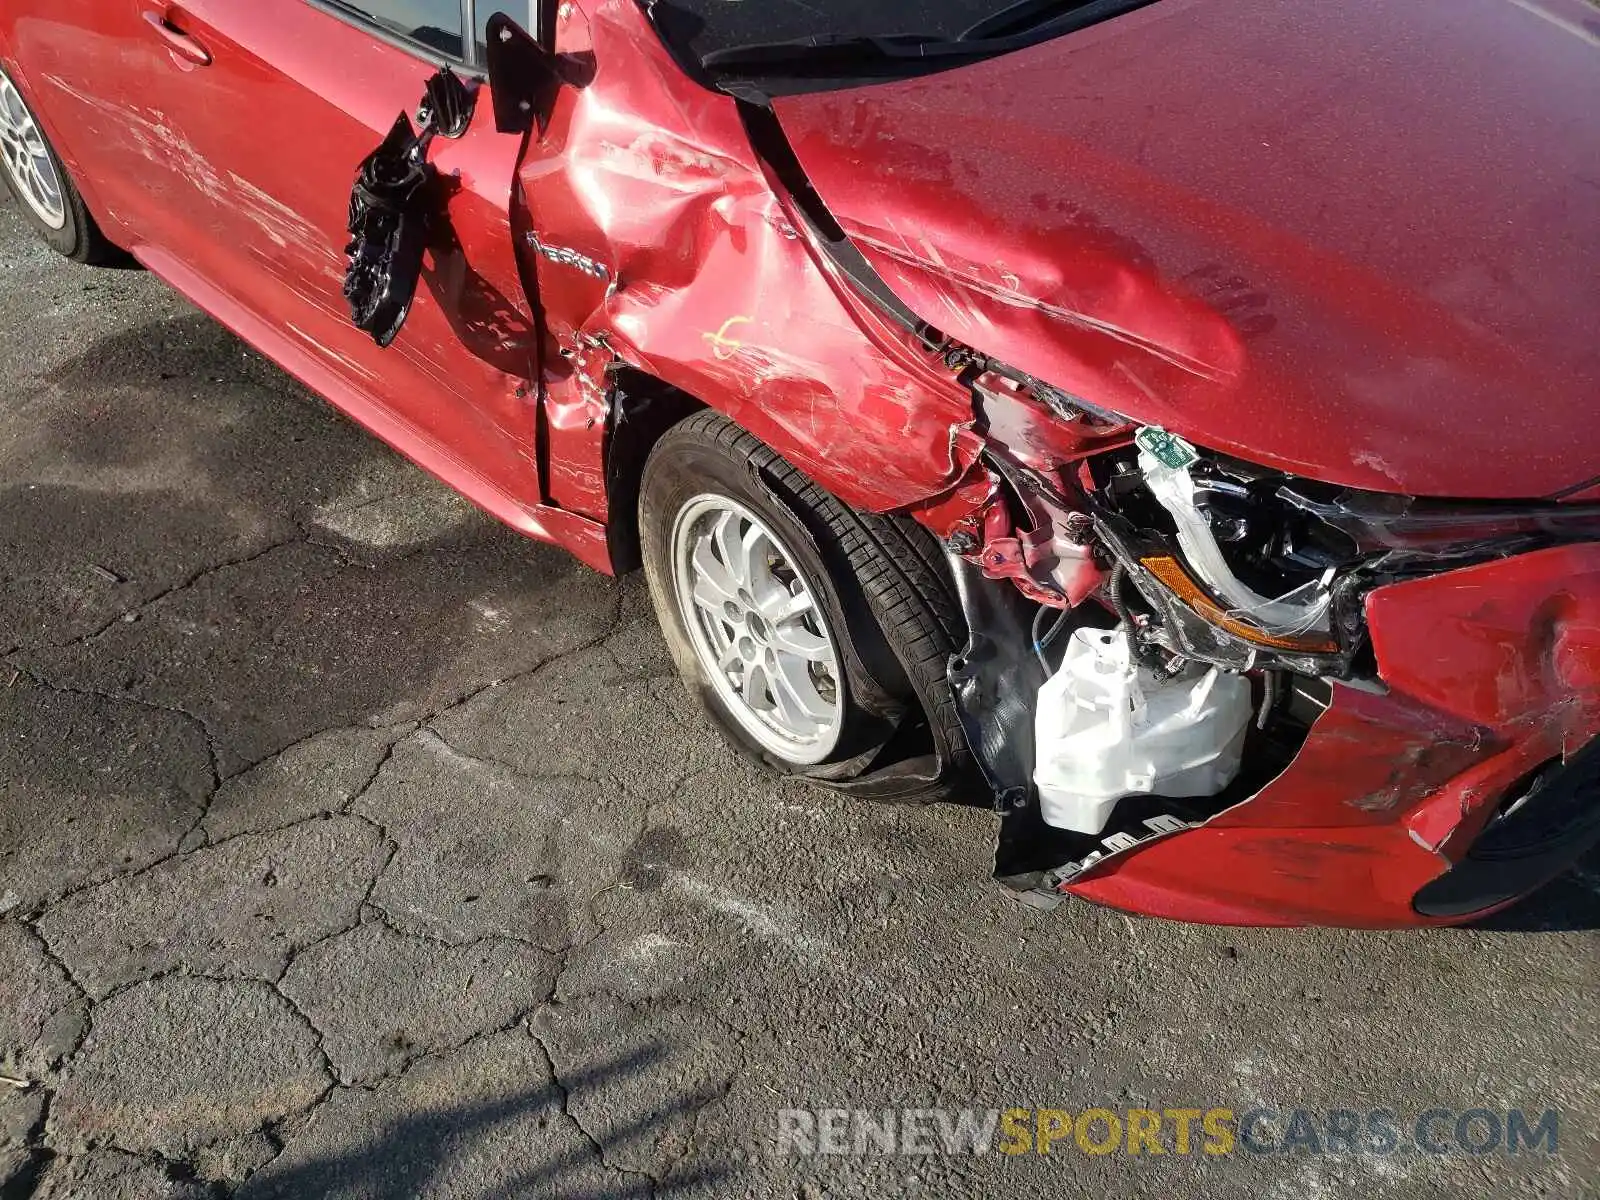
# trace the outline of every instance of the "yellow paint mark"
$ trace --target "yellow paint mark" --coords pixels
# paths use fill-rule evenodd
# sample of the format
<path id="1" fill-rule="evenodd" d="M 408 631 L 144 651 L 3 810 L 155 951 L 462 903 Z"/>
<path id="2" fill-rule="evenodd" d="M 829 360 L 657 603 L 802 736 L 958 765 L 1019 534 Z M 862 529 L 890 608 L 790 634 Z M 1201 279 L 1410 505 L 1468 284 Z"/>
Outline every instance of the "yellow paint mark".
<path id="1" fill-rule="evenodd" d="M 729 331 L 734 325 L 751 323 L 752 319 L 745 316 L 736 316 L 728 319 L 716 333 L 707 333 L 702 335 L 711 345 L 714 356 L 721 361 L 727 361 L 736 356 L 743 347 L 743 343 L 728 336 Z"/>

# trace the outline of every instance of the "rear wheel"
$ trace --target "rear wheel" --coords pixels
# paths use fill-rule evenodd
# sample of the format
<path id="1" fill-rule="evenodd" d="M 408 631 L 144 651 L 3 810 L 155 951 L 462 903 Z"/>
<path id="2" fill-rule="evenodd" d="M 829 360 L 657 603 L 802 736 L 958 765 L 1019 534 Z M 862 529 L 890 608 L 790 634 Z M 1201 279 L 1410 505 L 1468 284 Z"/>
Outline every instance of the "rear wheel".
<path id="1" fill-rule="evenodd" d="M 643 561 L 662 628 L 687 684 L 737 743 L 776 770 L 902 803 L 943 797 L 968 764 L 965 743 L 945 676 L 949 655 L 966 639 L 959 609 L 933 538 L 909 521 L 857 512 L 819 488 L 765 445 L 715 412 L 699 412 L 668 431 L 655 446 L 641 480 L 639 516 Z"/>
<path id="2" fill-rule="evenodd" d="M 119 252 L 106 240 L 86 208 L 61 161 L 12 79 L 0 68 L 0 175 L 19 203 L 23 215 L 53 249 L 72 260 L 85 263 L 114 261 Z"/>

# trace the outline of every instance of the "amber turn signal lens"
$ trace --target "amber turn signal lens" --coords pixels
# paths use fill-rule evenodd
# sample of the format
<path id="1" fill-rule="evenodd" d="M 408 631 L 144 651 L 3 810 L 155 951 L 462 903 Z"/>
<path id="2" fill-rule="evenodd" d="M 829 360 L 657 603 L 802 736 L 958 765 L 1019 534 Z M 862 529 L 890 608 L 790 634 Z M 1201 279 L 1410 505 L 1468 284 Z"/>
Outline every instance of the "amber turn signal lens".
<path id="1" fill-rule="evenodd" d="M 1333 654 L 1339 651 L 1338 643 L 1324 634 L 1284 636 L 1267 633 L 1229 615 L 1191 578 L 1178 560 L 1168 555 L 1140 559 L 1142 566 L 1199 616 L 1211 624 L 1251 644 L 1280 651 L 1321 654 Z"/>

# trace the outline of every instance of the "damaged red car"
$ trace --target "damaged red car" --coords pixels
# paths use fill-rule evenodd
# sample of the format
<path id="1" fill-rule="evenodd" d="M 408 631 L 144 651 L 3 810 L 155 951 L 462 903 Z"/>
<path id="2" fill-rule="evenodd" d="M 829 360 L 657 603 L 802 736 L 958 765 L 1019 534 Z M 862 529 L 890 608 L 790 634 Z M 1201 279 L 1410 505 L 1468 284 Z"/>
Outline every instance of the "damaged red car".
<path id="1" fill-rule="evenodd" d="M 1461 921 L 1512 902 L 1570 865 L 1600 838 L 1600 14 L 1587 0 L 786 0 L 731 5 L 724 0 L 10 0 L 0 18 L 0 171 L 50 245 L 81 262 L 130 255 L 376 434 L 510 525 L 610 573 L 641 567 L 684 678 L 734 739 L 776 769 L 876 799 L 977 801 L 1000 814 L 996 874 L 1004 883 L 1194 922 L 1400 926 Z"/>

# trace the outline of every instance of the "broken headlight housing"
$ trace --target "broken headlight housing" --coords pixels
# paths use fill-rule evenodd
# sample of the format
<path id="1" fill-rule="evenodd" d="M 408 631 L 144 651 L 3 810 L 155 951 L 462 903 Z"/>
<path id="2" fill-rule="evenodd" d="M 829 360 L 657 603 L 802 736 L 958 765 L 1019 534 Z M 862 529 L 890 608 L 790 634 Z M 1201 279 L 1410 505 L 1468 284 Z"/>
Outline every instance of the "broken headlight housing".
<path id="1" fill-rule="evenodd" d="M 1158 428 L 1139 429 L 1132 446 L 1101 456 L 1089 466 L 1096 531 L 1117 564 L 1110 587 L 1110 603 L 1128 620 L 1138 644 L 1146 655 L 1198 660 L 1235 671 L 1282 667 L 1303 674 L 1350 679 L 1369 673 L 1363 610 L 1366 593 L 1387 583 L 1560 543 L 1600 538 L 1600 506 L 1447 502 L 1353 491 L 1297 478 L 1203 451 Z"/>

